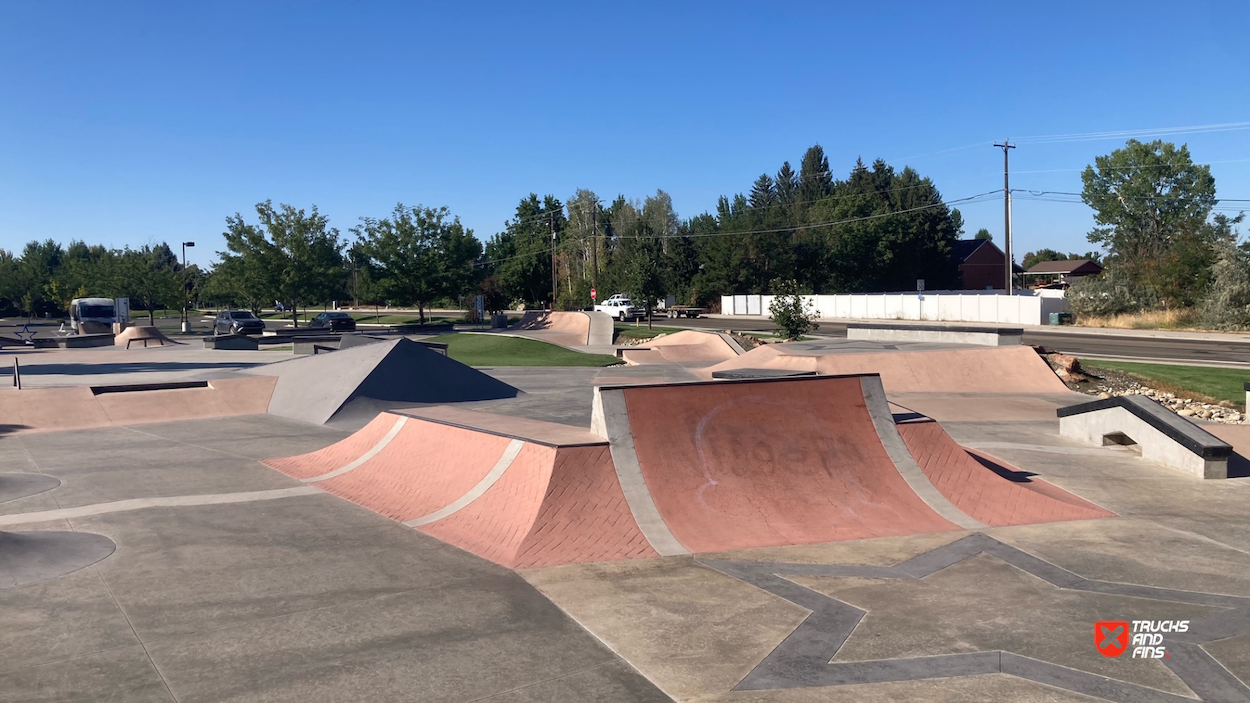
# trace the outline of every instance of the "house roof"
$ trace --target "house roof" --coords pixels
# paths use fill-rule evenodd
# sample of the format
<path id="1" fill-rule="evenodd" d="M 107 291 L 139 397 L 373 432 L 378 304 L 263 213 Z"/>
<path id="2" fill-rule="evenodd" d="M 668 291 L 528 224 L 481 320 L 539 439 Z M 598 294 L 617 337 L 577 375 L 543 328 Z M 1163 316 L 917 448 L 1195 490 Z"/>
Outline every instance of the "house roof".
<path id="1" fill-rule="evenodd" d="M 1077 260 L 1049 261 L 1038 262 L 1025 273 L 1032 274 L 1095 274 L 1102 271 L 1102 266 L 1088 259 L 1079 259 Z"/>
<path id="2" fill-rule="evenodd" d="M 990 240 L 968 239 L 963 239 L 954 241 L 951 251 L 951 257 L 961 264 L 965 263 L 977 252 L 984 246 L 988 246 L 996 252 L 1000 258 L 1006 255 Z M 1024 269 L 1013 261 L 1013 271 L 1016 273 L 1023 273 Z"/>
<path id="3" fill-rule="evenodd" d="M 955 241 L 952 246 L 951 256 L 961 263 L 965 261 L 983 245 L 989 242 L 989 240 L 967 239 Z"/>

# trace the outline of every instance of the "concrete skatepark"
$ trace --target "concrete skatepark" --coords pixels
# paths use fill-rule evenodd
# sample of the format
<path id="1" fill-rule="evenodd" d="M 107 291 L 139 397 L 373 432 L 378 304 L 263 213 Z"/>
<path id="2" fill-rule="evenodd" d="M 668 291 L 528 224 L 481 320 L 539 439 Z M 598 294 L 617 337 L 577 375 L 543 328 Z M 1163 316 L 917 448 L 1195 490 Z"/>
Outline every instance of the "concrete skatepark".
<path id="1" fill-rule="evenodd" d="M 733 350 L 720 335 L 688 331 L 621 351 L 622 367 L 467 367 L 399 338 L 291 360 L 291 352 L 202 350 L 192 343 L 177 346 L 19 351 L 25 387 L 0 390 L 0 642 L 0 700 L 170 700 L 1191 701 L 1250 701 L 1250 523 L 1245 428 L 1188 424 L 1201 433 L 1157 431 L 1171 452 L 1227 452 L 1227 478 L 1201 478 L 1158 459 L 1151 439 L 1109 407 L 1056 414 L 1092 400 L 1068 390 L 1029 347 L 832 339 Z M 1189 620 L 1187 633 L 1165 636 L 1167 658 L 1104 657 L 1094 646 L 1096 621 Z M 556 317 L 507 334 L 564 335 L 572 348 L 591 348 L 591 324 Z M 1095 438 L 1060 431 L 1067 416 L 1099 429 Z M 1091 442 L 1120 432 L 1140 445 Z"/>

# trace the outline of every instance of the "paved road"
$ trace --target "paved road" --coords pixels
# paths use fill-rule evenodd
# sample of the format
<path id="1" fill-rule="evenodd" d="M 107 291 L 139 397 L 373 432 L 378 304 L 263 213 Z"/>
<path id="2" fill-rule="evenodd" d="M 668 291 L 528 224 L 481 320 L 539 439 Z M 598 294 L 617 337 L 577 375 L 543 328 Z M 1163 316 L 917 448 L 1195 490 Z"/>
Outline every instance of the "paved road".
<path id="1" fill-rule="evenodd" d="M 1030 329 L 1025 331 L 1023 339 L 1026 344 L 1043 346 L 1048 349 L 1076 355 L 1142 360 L 1163 360 L 1180 363 L 1235 364 L 1250 364 L 1250 335 L 1245 342 L 1218 340 L 1174 339 L 1151 337 L 1135 337 L 1097 333 L 1057 332 Z M 771 321 L 753 319 L 698 318 L 691 320 L 657 320 L 656 324 L 685 328 L 752 331 L 771 331 L 776 328 Z M 838 337 L 846 336 L 846 322 L 827 322 L 822 324 L 817 334 Z"/>

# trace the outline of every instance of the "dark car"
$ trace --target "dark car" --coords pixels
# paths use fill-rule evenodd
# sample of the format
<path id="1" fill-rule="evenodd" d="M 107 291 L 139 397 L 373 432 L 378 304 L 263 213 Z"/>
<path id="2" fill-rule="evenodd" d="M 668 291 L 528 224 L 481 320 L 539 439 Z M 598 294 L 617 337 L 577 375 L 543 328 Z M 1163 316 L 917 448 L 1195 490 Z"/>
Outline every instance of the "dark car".
<path id="1" fill-rule="evenodd" d="M 214 334 L 218 335 L 231 334 L 258 334 L 263 333 L 265 326 L 264 321 L 254 315 L 250 311 L 242 310 L 223 310 L 218 313 L 214 323 Z"/>
<path id="2" fill-rule="evenodd" d="M 327 311 L 319 314 L 312 319 L 307 326 L 311 329 L 327 329 L 332 332 L 343 331 L 356 331 L 356 320 L 345 312 L 331 311 Z"/>

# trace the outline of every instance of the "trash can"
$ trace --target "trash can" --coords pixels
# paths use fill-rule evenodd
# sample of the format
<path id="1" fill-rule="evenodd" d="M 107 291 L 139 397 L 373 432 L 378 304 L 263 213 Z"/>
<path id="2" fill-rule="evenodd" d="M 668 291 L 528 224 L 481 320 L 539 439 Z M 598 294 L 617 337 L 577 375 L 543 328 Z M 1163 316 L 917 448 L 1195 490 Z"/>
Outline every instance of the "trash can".
<path id="1" fill-rule="evenodd" d="M 1069 325 L 1073 324 L 1073 314 L 1064 312 L 1060 313 L 1053 312 L 1049 314 L 1049 325 Z"/>

